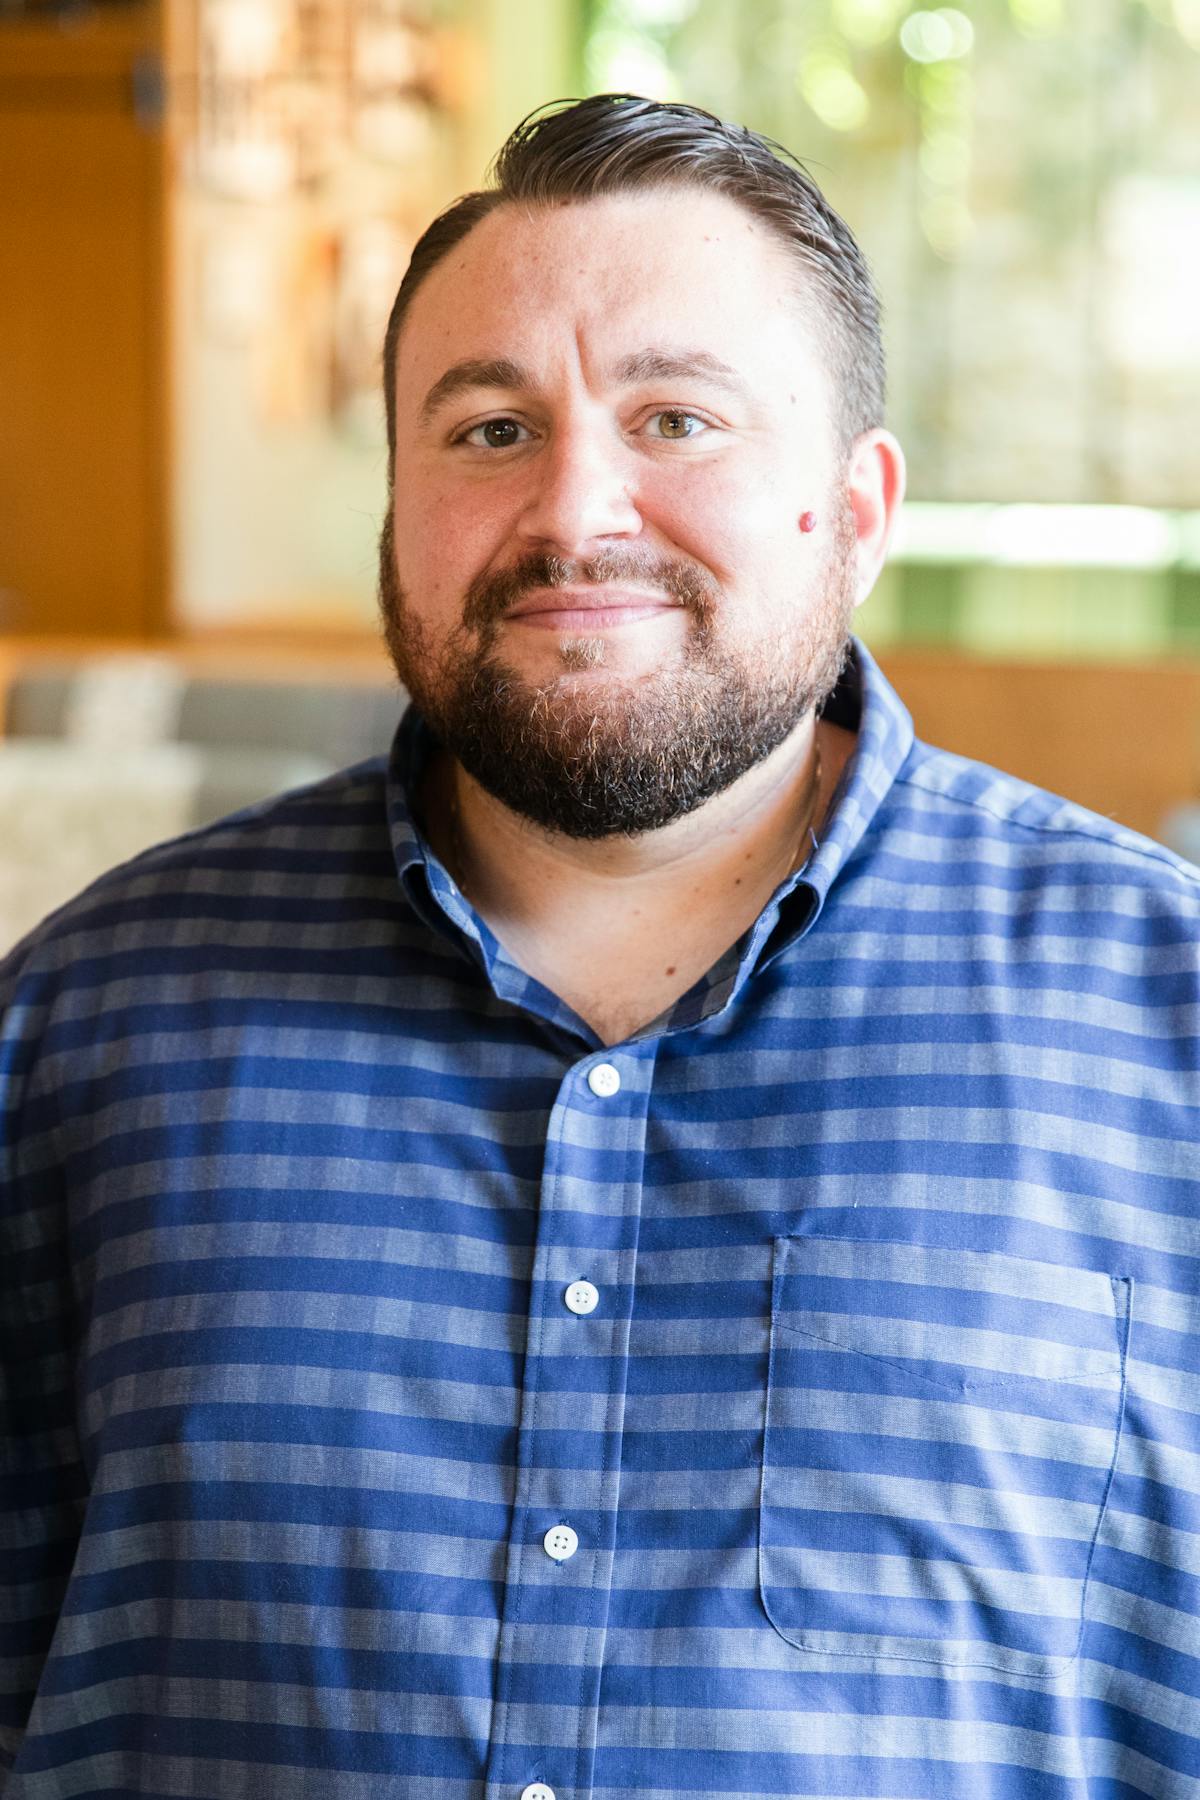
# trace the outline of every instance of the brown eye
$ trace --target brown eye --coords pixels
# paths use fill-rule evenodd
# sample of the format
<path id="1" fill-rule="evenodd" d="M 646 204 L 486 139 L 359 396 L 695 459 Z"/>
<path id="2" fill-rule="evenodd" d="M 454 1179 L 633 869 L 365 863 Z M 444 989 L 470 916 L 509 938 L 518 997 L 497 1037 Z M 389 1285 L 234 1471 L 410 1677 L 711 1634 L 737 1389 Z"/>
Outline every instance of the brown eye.
<path id="1" fill-rule="evenodd" d="M 480 428 L 487 446 L 495 448 L 508 447 L 517 441 L 519 428 L 515 421 L 505 418 L 499 418 L 485 422 Z"/>

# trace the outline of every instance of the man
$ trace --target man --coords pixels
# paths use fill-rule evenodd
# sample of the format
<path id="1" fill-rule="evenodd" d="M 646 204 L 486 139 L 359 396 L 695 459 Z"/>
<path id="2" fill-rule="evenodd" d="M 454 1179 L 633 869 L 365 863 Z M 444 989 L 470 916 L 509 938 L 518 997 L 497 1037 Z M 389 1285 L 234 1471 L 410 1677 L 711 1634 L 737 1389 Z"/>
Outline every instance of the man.
<path id="1" fill-rule="evenodd" d="M 807 176 L 763 140 L 693 109 L 606 95 L 526 121 L 500 155 L 495 188 L 457 203 L 423 238 L 398 296 L 384 351 L 393 494 L 380 552 L 386 637 L 412 698 L 387 765 L 372 763 L 154 851 L 101 881 L 17 950 L 4 972 L 5 1704 L 6 1800 L 72 1795 L 573 1800 L 597 1795 L 1175 1797 L 1200 1793 L 1200 1408 L 1197 1404 L 1197 873 L 1156 845 L 1013 779 L 927 747 L 848 625 L 883 562 L 904 485 L 901 450 L 883 426 L 878 312 L 861 253 Z"/>

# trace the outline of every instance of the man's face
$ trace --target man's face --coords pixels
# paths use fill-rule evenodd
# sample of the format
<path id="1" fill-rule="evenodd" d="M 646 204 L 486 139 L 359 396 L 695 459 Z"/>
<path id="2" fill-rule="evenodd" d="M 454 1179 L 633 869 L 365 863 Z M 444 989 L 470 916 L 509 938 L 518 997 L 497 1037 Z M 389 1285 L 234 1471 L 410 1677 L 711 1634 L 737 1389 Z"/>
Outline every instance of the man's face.
<path id="1" fill-rule="evenodd" d="M 798 299 L 794 264 L 766 228 L 727 198 L 680 188 L 549 208 L 500 207 L 475 227 L 418 288 L 399 338 L 394 506 L 381 539 L 381 603 L 398 675 L 439 737 L 485 788 L 541 825 L 582 838 L 653 830 L 726 788 L 778 746 L 835 682 L 858 592 L 854 526 L 816 325 Z"/>

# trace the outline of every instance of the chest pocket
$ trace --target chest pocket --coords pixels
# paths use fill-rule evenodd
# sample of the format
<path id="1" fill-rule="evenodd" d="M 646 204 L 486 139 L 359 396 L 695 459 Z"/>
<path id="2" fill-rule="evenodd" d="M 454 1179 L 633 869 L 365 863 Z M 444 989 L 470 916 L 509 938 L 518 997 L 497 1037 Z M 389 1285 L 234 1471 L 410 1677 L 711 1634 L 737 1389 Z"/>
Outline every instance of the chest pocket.
<path id="1" fill-rule="evenodd" d="M 1088 1570 L 1114 1467 L 1121 1423 L 1132 1289 L 1129 1280 L 996 1254 L 822 1237 L 780 1237 L 774 1243 L 771 1344 L 760 1504 L 759 1577 L 762 1603 L 778 1634 L 797 1649 L 815 1654 L 997 1669 L 1046 1678 L 1065 1672 L 1078 1651 Z"/>

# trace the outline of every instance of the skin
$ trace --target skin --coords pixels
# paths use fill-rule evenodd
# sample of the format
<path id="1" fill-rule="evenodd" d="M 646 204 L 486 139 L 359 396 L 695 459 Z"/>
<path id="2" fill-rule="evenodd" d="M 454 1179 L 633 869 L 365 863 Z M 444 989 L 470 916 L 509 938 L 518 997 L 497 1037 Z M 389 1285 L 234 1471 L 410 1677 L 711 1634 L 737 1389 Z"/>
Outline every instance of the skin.
<path id="1" fill-rule="evenodd" d="M 837 445 L 829 381 L 809 307 L 798 302 L 795 264 L 765 227 L 725 197 L 676 188 L 550 208 L 501 207 L 475 227 L 418 289 L 401 334 L 397 370 L 393 572 L 430 663 L 461 638 L 469 584 L 536 551 L 577 560 L 631 544 L 692 565 L 718 584 L 717 628 L 730 643 L 769 659 L 794 631 L 798 606 L 814 618 L 831 556 L 850 556 L 853 604 L 868 596 L 886 556 L 904 490 L 904 455 L 886 430 L 864 433 L 847 456 Z M 447 758 L 432 771 L 425 805 L 431 841 L 516 961 L 573 1006 L 607 1044 L 618 1042 L 687 990 L 748 927 L 794 864 L 814 769 L 814 722 L 810 713 L 776 750 L 720 794 L 658 830 L 585 841 L 542 829 L 497 801 Z M 532 590 L 494 627 L 496 652 L 530 682 L 583 684 L 598 710 L 686 657 L 690 613 L 652 582 Z M 854 740 L 822 722 L 821 814 Z M 683 360 L 701 351 L 728 369 L 651 373 L 630 360 L 651 347 Z M 515 365 L 448 385 L 446 376 L 464 362 Z M 842 508 L 850 541 L 836 548 L 831 524 Z M 460 812 L 457 843 L 448 837 L 451 798 Z M 801 532 L 804 513 L 816 513 L 816 529 Z"/>

